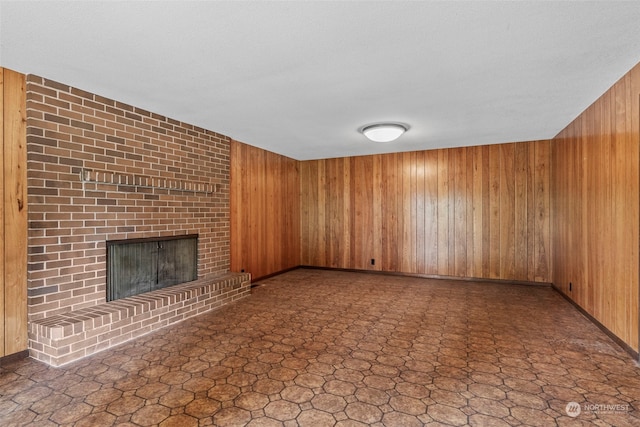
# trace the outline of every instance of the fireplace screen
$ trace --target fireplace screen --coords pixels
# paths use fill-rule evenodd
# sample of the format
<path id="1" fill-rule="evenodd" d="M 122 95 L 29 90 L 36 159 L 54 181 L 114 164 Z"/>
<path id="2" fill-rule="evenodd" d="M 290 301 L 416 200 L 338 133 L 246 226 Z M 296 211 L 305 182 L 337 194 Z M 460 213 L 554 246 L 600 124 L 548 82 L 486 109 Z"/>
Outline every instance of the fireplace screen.
<path id="1" fill-rule="evenodd" d="M 135 239 L 112 241 L 107 241 L 107 302 L 194 280 L 197 278 L 197 245 L 198 235 L 184 235 L 182 236 L 142 239 Z"/>

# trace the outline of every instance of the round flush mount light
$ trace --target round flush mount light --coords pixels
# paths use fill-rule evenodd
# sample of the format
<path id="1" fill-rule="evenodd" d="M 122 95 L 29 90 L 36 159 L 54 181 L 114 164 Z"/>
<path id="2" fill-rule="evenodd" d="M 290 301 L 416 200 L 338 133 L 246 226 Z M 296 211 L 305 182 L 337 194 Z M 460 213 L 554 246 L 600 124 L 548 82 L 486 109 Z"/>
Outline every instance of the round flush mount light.
<path id="1" fill-rule="evenodd" d="M 409 126 L 403 123 L 393 122 L 386 122 L 384 123 L 377 123 L 364 126 L 358 130 L 365 135 L 370 140 L 374 142 L 390 142 L 397 139 L 410 128 Z"/>

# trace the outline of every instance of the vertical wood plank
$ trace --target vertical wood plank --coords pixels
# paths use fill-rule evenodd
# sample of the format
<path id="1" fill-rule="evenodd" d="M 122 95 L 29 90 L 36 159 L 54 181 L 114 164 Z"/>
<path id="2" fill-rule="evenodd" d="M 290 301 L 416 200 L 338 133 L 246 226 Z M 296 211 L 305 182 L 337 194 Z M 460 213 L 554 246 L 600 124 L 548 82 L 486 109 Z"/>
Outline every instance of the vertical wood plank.
<path id="1" fill-rule="evenodd" d="M 471 196 L 471 204 L 472 202 L 470 225 L 473 230 L 469 233 L 472 241 L 468 242 L 472 249 L 471 277 L 484 277 L 485 272 L 483 268 L 483 229 L 484 225 L 483 220 L 484 208 L 483 185 L 484 181 L 483 154 L 483 147 L 473 147 L 471 150 L 471 156 L 469 160 L 470 170 L 468 178 L 470 181 L 469 189 Z"/>
<path id="2" fill-rule="evenodd" d="M 373 214 L 374 210 L 373 203 L 373 188 L 374 184 L 373 163 L 373 156 L 365 156 L 361 158 L 363 165 L 364 178 L 363 195 L 363 204 L 365 208 L 363 212 L 363 221 L 357 226 L 359 226 L 363 244 L 362 246 L 361 261 L 362 269 L 372 269 L 370 260 L 374 257 L 374 245 L 373 240 L 374 234 L 373 230 L 374 226 Z"/>
<path id="3" fill-rule="evenodd" d="M 447 257 L 448 261 L 448 275 L 455 275 L 456 243 L 455 230 L 456 232 L 456 216 L 455 218 L 456 206 L 455 194 L 456 186 L 456 179 L 455 175 L 456 167 L 456 161 L 458 150 L 452 149 L 448 150 L 448 170 L 448 196 L 447 194 L 449 208 L 448 215 L 448 253 Z"/>
<path id="4" fill-rule="evenodd" d="M 318 213 L 317 217 L 318 225 L 314 231 L 314 236 L 317 243 L 318 253 L 316 253 L 314 259 L 317 261 L 312 265 L 327 266 L 327 256 L 328 250 L 327 245 L 326 222 L 326 211 L 327 207 L 326 192 L 327 183 L 326 182 L 326 161 L 320 161 L 318 167 L 318 177 L 317 186 L 318 202 L 317 200 Z"/>
<path id="5" fill-rule="evenodd" d="M 302 255 L 301 263 L 304 265 L 317 265 L 317 260 L 315 256 L 319 251 L 317 236 L 315 232 L 319 227 L 318 214 L 319 210 L 318 191 L 317 184 L 319 180 L 318 171 L 318 162 L 303 162 L 300 169 L 301 173 L 300 177 L 301 189 L 301 202 L 303 206 L 303 216 L 301 217 L 302 225 L 301 251 Z"/>
<path id="6" fill-rule="evenodd" d="M 282 200 L 281 191 L 284 181 L 280 181 L 281 173 L 281 156 L 276 155 L 275 153 L 267 152 L 265 165 L 266 164 L 268 202 L 273 206 L 270 217 L 266 217 L 267 221 L 263 225 L 266 232 L 266 246 L 269 258 L 267 267 L 269 271 L 278 271 L 278 264 L 280 251 L 279 248 L 283 245 L 282 236 L 276 236 L 268 232 L 269 228 L 278 223 L 284 218 L 282 214 Z"/>
<path id="7" fill-rule="evenodd" d="M 465 173 L 466 177 L 467 213 L 466 221 L 467 225 L 466 245 L 467 251 L 467 265 L 466 263 L 467 276 L 472 277 L 478 277 L 482 274 L 477 272 L 476 249 L 477 230 L 479 230 L 476 223 L 477 205 L 477 201 L 474 189 L 474 178 L 476 178 L 475 167 L 476 157 L 479 147 L 468 147 L 466 158 L 466 169 Z M 481 185 L 481 180 L 479 184 Z"/>
<path id="8" fill-rule="evenodd" d="M 490 257 L 491 253 L 491 222 L 492 218 L 491 207 L 492 193 L 491 180 L 490 146 L 482 146 L 482 188 L 480 196 L 482 200 L 482 275 L 479 277 L 491 277 L 491 261 Z"/>
<path id="9" fill-rule="evenodd" d="M 416 151 L 408 153 L 407 158 L 409 163 L 407 171 L 409 176 L 408 194 L 408 198 L 407 202 L 410 208 L 410 220 L 407 231 L 409 237 L 409 241 L 407 255 L 409 259 L 409 267 L 410 271 L 417 271 L 418 260 L 417 257 L 417 230 L 418 226 L 417 221 L 418 216 L 417 209 L 418 199 L 417 188 L 417 165 L 416 163 L 417 155 Z"/>
<path id="10" fill-rule="evenodd" d="M 502 144 L 500 147 L 500 166 L 501 164 L 500 179 L 501 195 L 500 202 L 500 277 L 515 277 L 515 191 L 514 144 Z"/>
<path id="11" fill-rule="evenodd" d="M 549 187 L 550 179 L 550 145 L 549 141 L 540 141 L 535 144 L 535 164 L 534 171 L 535 205 L 535 217 L 534 236 L 535 246 L 533 254 L 535 275 L 532 280 L 539 281 L 545 281 L 550 280 L 551 264 L 551 250 L 550 246 L 551 238 L 550 221 L 551 223 L 550 206 L 550 191 Z"/>
<path id="12" fill-rule="evenodd" d="M 309 172 L 313 163 L 309 162 L 300 162 L 299 165 L 300 187 L 299 193 L 300 207 L 300 261 L 302 265 L 308 265 L 309 261 L 309 238 L 308 229 L 310 225 L 311 205 L 308 185 L 311 180 L 310 172 Z"/>
<path id="13" fill-rule="evenodd" d="M 410 239 L 409 224 L 411 220 L 410 215 L 411 210 L 410 203 L 410 195 L 408 190 L 410 178 L 409 162 L 407 153 L 399 153 L 397 157 L 397 189 L 398 193 L 397 208 L 398 227 L 397 238 L 397 246 L 398 265 L 399 271 L 410 271 L 409 249 Z"/>
<path id="14" fill-rule="evenodd" d="M 514 262 L 513 271 L 514 277 L 520 280 L 528 280 L 528 222 L 527 218 L 530 207 L 529 203 L 528 184 L 530 174 L 528 168 L 528 146 L 524 143 L 515 143 L 514 148 L 514 198 L 513 202 L 514 208 Z"/>
<path id="15" fill-rule="evenodd" d="M 351 251 L 350 264 L 355 269 L 358 264 L 358 251 L 362 249 L 358 245 L 359 233 L 358 225 L 361 224 L 360 219 L 362 215 L 362 209 L 363 207 L 360 202 L 360 193 L 362 184 L 361 180 L 356 180 L 350 187 L 350 203 L 353 207 L 350 217 L 350 232 L 349 241 L 351 241 L 354 250 Z M 360 166 L 355 158 L 349 158 L 348 160 L 350 175 L 356 177 L 361 173 Z"/>
<path id="16" fill-rule="evenodd" d="M 634 324 L 638 325 L 640 321 L 639 301 L 640 283 L 638 279 L 640 264 L 640 189 L 638 185 L 640 178 L 638 174 L 640 166 L 640 131 L 638 118 L 640 114 L 638 107 L 639 92 L 633 92 L 634 86 L 630 75 L 627 75 L 627 124 L 626 133 L 633 142 L 635 134 L 636 144 L 631 144 L 626 157 L 625 171 L 626 175 L 626 192 L 632 196 L 628 202 L 630 208 L 626 212 L 625 224 L 629 224 L 627 232 L 639 237 L 635 241 L 627 238 L 628 256 L 629 261 L 626 265 L 626 275 L 628 281 L 619 285 L 625 296 L 617 301 L 624 307 L 625 319 L 619 319 L 619 330 L 625 330 L 625 340 L 637 340 L 640 331 L 635 332 L 626 325 Z M 634 287 L 628 285 L 635 282 L 639 284 Z M 639 89 L 639 85 L 634 88 Z M 640 350 L 640 342 L 638 346 Z"/>
<path id="17" fill-rule="evenodd" d="M 415 197 L 416 209 L 415 224 L 416 258 L 415 272 L 422 274 L 426 274 L 426 249 L 427 239 L 426 241 L 425 204 L 426 195 L 425 192 L 425 151 L 416 153 L 415 162 L 416 167 L 415 171 Z"/>
<path id="18" fill-rule="evenodd" d="M 583 305 L 588 310 L 598 319 L 602 319 L 602 313 L 606 306 L 603 299 L 597 298 L 606 285 L 606 281 L 595 282 L 591 277 L 597 275 L 608 280 L 615 278 L 615 262 L 616 252 L 609 247 L 612 231 L 616 222 L 614 186 L 617 166 L 615 157 L 616 147 L 615 92 L 611 89 L 603 98 L 603 137 L 603 148 L 605 156 L 600 161 L 601 178 L 605 180 L 598 183 L 604 193 L 605 204 L 601 211 L 602 217 L 601 222 L 606 228 L 605 233 L 594 236 L 596 245 L 601 247 L 604 255 L 602 259 L 602 271 L 590 276 L 590 282 L 586 284 L 587 290 L 590 294 L 594 304 L 590 307 Z M 567 227 L 566 233 L 573 231 L 570 227 Z"/>
<path id="19" fill-rule="evenodd" d="M 350 257 L 352 254 L 348 249 L 352 243 L 352 238 L 349 227 L 352 220 L 343 207 L 351 202 L 351 196 L 348 178 L 350 165 L 342 159 L 327 159 L 321 162 L 325 176 L 322 180 L 324 184 L 318 191 L 323 194 L 325 210 L 325 220 L 326 228 L 320 230 L 320 233 L 325 235 L 326 256 L 321 258 L 324 266 L 342 267 L 351 263 Z"/>
<path id="20" fill-rule="evenodd" d="M 425 274 L 437 274 L 438 270 L 438 152 L 434 150 L 425 152 L 425 212 L 425 255 L 426 259 Z"/>
<path id="21" fill-rule="evenodd" d="M 389 187 L 390 175 L 389 173 L 391 156 L 387 155 L 388 156 L 381 156 L 381 188 L 382 194 L 381 211 L 381 254 L 379 262 L 381 270 L 386 271 L 392 271 L 390 264 L 390 246 L 392 243 L 390 239 L 390 234 L 391 222 L 393 217 L 390 208 L 391 204 L 389 199 L 390 193 Z"/>
<path id="22" fill-rule="evenodd" d="M 603 153 L 601 137 L 602 127 L 602 102 L 595 102 L 590 117 L 586 122 L 586 139 L 584 143 L 585 150 L 584 157 L 586 174 L 585 179 L 585 187 L 590 190 L 585 194 L 587 206 L 601 206 L 603 210 L 608 202 L 604 198 L 603 189 L 607 186 L 602 180 L 606 180 L 607 170 L 603 168 L 601 162 Z M 585 251 L 587 258 L 585 263 L 588 270 L 585 275 L 598 282 L 603 280 L 601 274 L 602 270 L 599 265 L 603 259 L 602 247 L 590 243 L 602 232 L 598 228 L 602 226 L 602 212 L 598 208 L 585 217 L 585 229 L 589 234 L 587 241 L 589 248 Z M 585 305 L 591 306 L 595 303 L 593 299 L 595 295 L 592 288 L 586 287 L 583 301 Z"/>
<path id="23" fill-rule="evenodd" d="M 571 208 L 572 222 L 575 226 L 577 232 L 571 236 L 572 249 L 576 257 L 576 261 L 573 265 L 571 276 L 575 285 L 576 299 L 583 304 L 587 294 L 587 290 L 583 281 L 583 272 L 586 267 L 584 257 L 588 251 L 582 250 L 589 241 L 585 238 L 584 209 L 586 205 L 585 199 L 584 168 L 584 146 L 583 142 L 586 138 L 584 125 L 586 120 L 578 120 L 573 128 L 572 141 L 573 158 L 572 165 L 573 174 L 571 180 L 571 184 L 576 197 L 573 202 Z"/>
<path id="24" fill-rule="evenodd" d="M 325 248 L 321 239 L 323 228 L 324 230 L 324 190 L 322 180 L 324 175 L 323 162 L 318 162 L 315 168 L 315 172 L 317 179 L 311 183 L 315 196 L 315 222 L 311 226 L 311 240 L 313 244 L 312 248 L 314 249 L 311 259 L 312 265 L 316 265 L 321 266 L 325 265 L 324 260 Z"/>
<path id="25" fill-rule="evenodd" d="M 327 197 L 335 207 L 336 218 L 335 219 L 335 237 L 336 241 L 333 243 L 336 256 L 336 264 L 343 268 L 349 264 L 349 260 L 353 253 L 354 246 L 355 242 L 347 238 L 350 234 L 351 230 L 354 225 L 350 220 L 351 216 L 349 207 L 353 201 L 348 196 L 351 191 L 351 170 L 348 163 L 345 159 L 332 159 L 332 161 L 336 177 L 335 182 L 337 186 L 335 192 L 329 193 Z M 330 194 L 343 194 L 343 197 L 333 198 Z"/>
<path id="26" fill-rule="evenodd" d="M 414 262 L 412 258 L 413 250 L 412 250 L 414 233 L 412 233 L 411 226 L 414 219 L 413 212 L 411 188 L 412 169 L 411 152 L 404 152 L 401 158 L 402 164 L 401 168 L 402 186 L 402 242 L 401 261 L 402 271 L 412 271 Z"/>
<path id="27" fill-rule="evenodd" d="M 589 214 L 589 194 L 591 191 L 587 186 L 588 165 L 586 160 L 592 150 L 589 142 L 593 140 L 589 130 L 592 122 L 592 119 L 580 120 L 581 125 L 576 136 L 576 150 L 579 154 L 576 158 L 576 169 L 578 172 L 577 179 L 578 177 L 577 188 L 581 195 L 580 200 L 580 204 L 575 205 L 576 208 L 575 213 L 581 227 L 581 231 L 576 238 L 577 248 L 586 248 L 580 251 L 581 266 L 574 271 L 576 279 L 581 285 L 579 289 L 581 300 L 585 301 L 588 296 L 588 288 L 583 285 L 587 280 L 589 266 L 587 257 L 591 243 L 590 240 L 590 230 L 588 230 L 587 217 Z"/>
<path id="28" fill-rule="evenodd" d="M 264 216 L 262 225 L 265 230 L 265 249 L 268 253 L 267 260 L 267 267 L 269 270 L 276 271 L 276 263 L 278 259 L 279 249 L 282 242 L 278 236 L 274 236 L 270 234 L 267 228 L 282 220 L 280 201 L 280 192 L 281 184 L 279 178 L 281 173 L 279 158 L 274 153 L 266 152 L 265 158 L 266 176 L 266 183 L 267 202 L 271 204 L 272 208 L 269 216 Z M 268 204 L 265 206 L 271 206 Z"/>
<path id="29" fill-rule="evenodd" d="M 26 77 L 19 73 L 5 69 L 3 80 L 3 103 L 4 187 L 4 264 L 4 298 L 5 304 L 4 315 L 5 321 L 4 330 L 5 354 L 13 354 L 27 349 L 27 181 L 26 115 Z"/>
<path id="30" fill-rule="evenodd" d="M 501 262 L 501 243 L 500 239 L 501 221 L 500 223 L 501 188 L 500 175 L 501 161 L 500 146 L 490 146 L 489 157 L 489 175 L 490 185 L 489 204 L 490 208 L 489 229 L 489 278 L 498 278 L 502 277 L 500 268 Z"/>
<path id="31" fill-rule="evenodd" d="M 337 194 L 341 194 L 344 201 L 342 219 L 342 244 L 344 245 L 342 258 L 341 259 L 341 267 L 352 265 L 349 262 L 351 255 L 356 249 L 353 245 L 353 241 L 347 238 L 351 234 L 351 230 L 355 227 L 351 220 L 354 207 L 353 200 L 349 197 L 353 183 L 349 159 L 339 159 L 342 172 L 342 176 L 340 181 L 342 186 L 342 193 Z"/>
<path id="32" fill-rule="evenodd" d="M 273 251 L 274 246 L 273 243 L 275 239 L 272 239 L 270 234 L 267 228 L 267 224 L 273 224 L 275 215 L 274 181 L 274 172 L 272 169 L 273 165 L 270 163 L 271 159 L 270 153 L 263 150 L 261 153 L 261 164 L 264 168 L 262 170 L 263 186 L 261 191 L 266 199 L 265 207 L 269 206 L 271 208 L 265 210 L 260 216 L 256 215 L 256 219 L 259 225 L 262 244 L 261 251 L 263 258 L 263 265 L 268 270 L 272 267 Z"/>
<path id="33" fill-rule="evenodd" d="M 249 202 L 249 214 L 250 220 L 248 230 L 248 237 L 252 242 L 250 249 L 250 259 L 262 262 L 261 255 L 262 249 L 264 242 L 264 231 L 262 228 L 262 213 L 258 213 L 261 207 L 258 201 L 265 196 L 264 189 L 264 177 L 263 154 L 262 150 L 249 150 L 249 162 L 251 166 L 252 173 L 250 176 L 250 183 L 251 192 Z M 254 277 L 258 277 L 258 265 L 254 266 L 252 264 L 249 271 Z"/>
<path id="34" fill-rule="evenodd" d="M 527 281 L 535 281 L 536 273 L 536 257 L 535 257 L 537 232 L 536 227 L 536 215 L 537 211 L 536 194 L 536 154 L 538 145 L 538 141 L 526 145 L 527 155 L 526 173 L 527 181 L 526 187 L 527 197 L 527 206 L 528 206 L 526 218 L 527 223 L 526 228 L 528 235 L 526 249 L 527 256 L 526 261 Z"/>
<path id="35" fill-rule="evenodd" d="M 631 186 L 637 185 L 640 190 L 640 78 L 637 78 L 637 74 L 630 74 L 630 90 L 631 130 L 630 139 L 637 142 L 631 145 L 632 149 L 630 156 L 631 169 L 629 173 L 629 181 Z M 629 319 L 627 325 L 637 324 L 635 332 L 632 327 L 625 326 L 629 336 L 629 342 L 633 342 L 640 354 L 640 261 L 631 266 L 631 286 L 626 286 L 627 299 L 629 306 Z M 631 225 L 630 236 L 640 236 L 640 195 L 637 190 L 633 195 L 630 201 L 631 213 Z M 633 252 L 630 256 L 632 260 L 640 260 L 640 244 L 634 246 Z M 638 286 L 633 286 L 634 281 Z"/>
<path id="36" fill-rule="evenodd" d="M 283 257 L 281 266 L 285 268 L 290 268 L 301 264 L 300 257 L 300 247 L 301 243 L 300 232 L 301 223 L 300 214 L 300 186 L 299 163 L 297 160 L 286 158 L 287 169 L 287 175 L 284 179 L 288 182 L 288 191 L 283 196 L 285 202 L 289 207 L 287 221 L 283 233 L 287 234 L 290 238 L 286 253 Z"/>
<path id="37" fill-rule="evenodd" d="M 236 173 L 238 185 L 242 187 L 236 190 L 241 191 L 241 196 L 240 196 L 242 208 L 242 214 L 240 221 L 241 227 L 236 233 L 241 239 L 239 246 L 243 249 L 237 254 L 239 257 L 238 268 L 243 269 L 248 272 L 252 272 L 252 266 L 249 265 L 251 249 L 251 239 L 250 235 L 252 218 L 251 213 L 251 175 L 248 171 L 252 170 L 252 166 L 249 161 L 249 147 L 243 144 L 239 144 L 239 155 L 238 159 L 241 163 L 237 166 L 240 173 Z M 238 222 L 236 217 L 236 221 L 232 221 L 233 224 Z"/>
<path id="38" fill-rule="evenodd" d="M 239 179 L 242 175 L 238 176 L 239 170 L 239 161 L 238 157 L 239 145 L 233 140 L 230 145 L 230 159 L 231 163 L 230 172 L 230 218 L 234 219 L 238 219 L 242 218 L 241 204 L 238 199 L 241 195 Z M 230 230 L 230 244 L 231 260 L 230 267 L 231 271 L 240 271 L 241 267 L 239 264 L 241 260 L 241 252 L 242 248 L 240 243 L 242 240 L 241 232 L 242 228 L 232 226 Z"/>
<path id="39" fill-rule="evenodd" d="M 466 148 L 452 149 L 453 159 L 453 178 L 454 186 L 452 194 L 454 206 L 453 219 L 453 240 L 454 256 L 453 262 L 454 268 L 454 275 L 458 277 L 464 277 L 468 275 L 467 270 L 467 205 L 468 201 L 466 190 Z"/>
<path id="40" fill-rule="evenodd" d="M 372 180 L 373 190 L 372 194 L 373 214 L 372 220 L 373 226 L 372 239 L 373 237 L 373 247 L 372 256 L 375 260 L 375 265 L 370 267 L 371 268 L 378 271 L 382 270 L 382 264 L 381 260 L 382 254 L 382 205 L 384 201 L 382 196 L 383 192 L 382 161 L 382 156 L 372 156 L 373 168 L 372 175 L 373 173 Z"/>
<path id="41" fill-rule="evenodd" d="M 4 68 L 0 67 L 0 201 L 2 201 L 0 207 L 0 296 L 0 357 L 7 355 L 5 351 L 5 302 L 4 298 L 5 292 L 5 249 L 4 218 Z"/>
<path id="42" fill-rule="evenodd" d="M 332 198 L 327 198 L 327 222 L 326 231 L 329 235 L 327 242 L 328 248 L 326 266 L 331 267 L 342 267 L 340 248 L 339 246 L 344 242 L 350 241 L 344 238 L 343 233 L 343 222 L 347 222 L 343 215 L 342 205 L 344 200 L 349 197 L 334 197 Z M 326 163 L 327 179 L 326 177 L 327 192 L 329 195 L 334 194 L 341 194 L 343 190 L 343 183 L 342 179 L 343 175 L 341 165 L 337 159 L 328 159 Z"/>
<path id="43" fill-rule="evenodd" d="M 624 77 L 614 85 L 615 107 L 613 125 L 615 129 L 612 156 L 611 162 L 617 168 L 614 172 L 613 191 L 613 215 L 616 220 L 612 225 L 612 232 L 621 252 L 620 256 L 611 260 L 614 267 L 613 275 L 618 281 L 611 283 L 614 292 L 602 292 L 602 296 L 606 299 L 606 304 L 602 307 L 600 315 L 604 318 L 607 325 L 612 325 L 613 330 L 621 330 L 620 320 L 626 318 L 624 299 L 626 298 L 625 285 L 630 279 L 627 264 L 629 260 L 626 255 L 630 251 L 627 225 L 627 211 L 629 207 L 626 201 L 630 194 L 627 184 L 627 177 L 625 169 L 627 168 L 626 160 L 631 151 L 625 149 L 627 136 L 627 122 L 628 96 L 626 88 L 627 82 Z"/>
<path id="44" fill-rule="evenodd" d="M 403 233 L 404 229 L 404 207 L 403 182 L 404 178 L 403 169 L 403 154 L 399 152 L 396 156 L 396 164 L 395 162 L 396 169 L 394 172 L 395 180 L 396 204 L 394 209 L 396 218 L 396 230 L 395 234 L 396 244 L 396 265 L 397 271 L 403 271 L 403 257 L 404 237 Z"/>
<path id="45" fill-rule="evenodd" d="M 438 202 L 437 218 L 438 228 L 438 272 L 443 275 L 450 275 L 449 264 L 449 245 L 454 243 L 450 240 L 449 231 L 449 217 L 450 213 L 449 196 L 449 150 L 438 150 L 438 167 L 437 171 L 438 187 L 438 194 L 437 198 Z"/>
<path id="46" fill-rule="evenodd" d="M 298 256 L 297 259 L 300 264 L 300 249 L 302 240 L 301 235 L 301 228 L 303 223 L 300 216 L 301 214 L 300 169 L 300 163 L 292 159 L 288 162 L 289 166 L 289 182 L 290 194 L 294 195 L 294 204 L 297 205 L 295 210 L 290 211 L 290 216 L 289 223 L 294 231 L 291 235 L 289 246 L 292 254 L 297 252 Z"/>
<path id="47" fill-rule="evenodd" d="M 385 156 L 385 203 L 384 207 L 386 213 L 384 255 L 383 263 L 385 271 L 400 271 L 400 267 L 398 262 L 397 249 L 399 245 L 398 238 L 398 179 L 397 170 L 398 156 L 396 153 Z"/>

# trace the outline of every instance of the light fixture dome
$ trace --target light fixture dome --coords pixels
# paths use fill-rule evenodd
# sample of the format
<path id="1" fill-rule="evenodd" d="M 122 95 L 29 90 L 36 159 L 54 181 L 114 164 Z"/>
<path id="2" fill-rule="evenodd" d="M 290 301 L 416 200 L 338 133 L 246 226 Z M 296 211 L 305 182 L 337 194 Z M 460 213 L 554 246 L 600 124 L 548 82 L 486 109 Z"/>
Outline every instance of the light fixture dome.
<path id="1" fill-rule="evenodd" d="M 360 130 L 368 139 L 374 142 L 390 142 L 397 139 L 409 129 L 408 125 L 402 123 L 392 122 L 387 122 L 383 123 L 377 123 L 364 126 Z"/>

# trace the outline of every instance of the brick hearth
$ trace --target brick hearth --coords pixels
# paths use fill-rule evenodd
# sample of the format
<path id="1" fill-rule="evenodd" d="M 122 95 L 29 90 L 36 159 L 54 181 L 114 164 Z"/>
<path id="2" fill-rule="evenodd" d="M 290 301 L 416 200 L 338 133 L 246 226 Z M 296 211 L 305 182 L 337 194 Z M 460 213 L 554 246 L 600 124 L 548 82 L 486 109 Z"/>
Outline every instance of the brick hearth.
<path id="1" fill-rule="evenodd" d="M 30 322 L 29 333 L 33 339 L 31 343 L 31 356 L 53 366 L 60 366 L 127 341 L 150 332 L 222 306 L 249 295 L 251 286 L 249 273 L 230 273 L 221 276 L 203 279 L 175 286 L 52 316 Z"/>
<path id="2" fill-rule="evenodd" d="M 225 136 L 62 84 L 31 75 L 27 79 L 27 124 L 29 224 L 28 293 L 29 338 L 31 354 L 42 359 L 43 340 L 50 339 L 42 326 L 81 313 L 97 312 L 106 308 L 106 240 L 198 234 L 198 278 L 202 280 L 228 274 L 230 261 L 229 240 L 229 160 L 230 139 Z M 109 339 L 109 346 L 125 339 L 121 337 Z M 69 359 L 60 353 L 46 356 Z M 103 317 L 90 317 L 92 322 L 100 322 Z M 85 334 L 87 324 L 84 320 L 80 323 Z M 97 350 L 106 344 L 102 342 L 92 347 Z M 75 344 L 77 350 L 85 344 Z M 110 331 L 119 328 L 112 324 Z"/>

